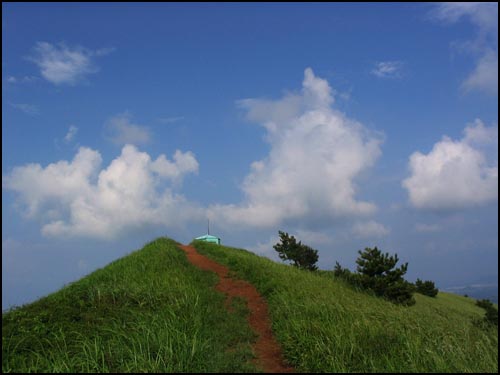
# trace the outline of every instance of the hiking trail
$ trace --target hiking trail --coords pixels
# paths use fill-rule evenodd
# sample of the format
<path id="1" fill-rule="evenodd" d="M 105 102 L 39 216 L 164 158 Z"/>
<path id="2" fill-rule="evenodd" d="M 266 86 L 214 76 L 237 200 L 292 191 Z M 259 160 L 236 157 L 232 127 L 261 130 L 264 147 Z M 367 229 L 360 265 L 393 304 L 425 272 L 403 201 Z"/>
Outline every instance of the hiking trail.
<path id="1" fill-rule="evenodd" d="M 257 340 L 253 346 L 254 352 L 257 358 L 254 361 L 257 366 L 261 367 L 264 372 L 271 373 L 287 373 L 294 372 L 292 368 L 286 365 L 279 345 L 272 333 L 267 303 L 253 285 L 243 280 L 235 279 L 230 277 L 228 268 L 198 253 L 194 247 L 187 245 L 178 245 L 186 253 L 189 261 L 200 269 L 212 271 L 216 273 L 219 277 L 219 281 L 216 287 L 217 290 L 223 292 L 229 300 L 234 297 L 240 297 L 246 300 L 247 306 L 250 311 L 248 318 L 249 323 L 252 328 L 258 335 Z"/>

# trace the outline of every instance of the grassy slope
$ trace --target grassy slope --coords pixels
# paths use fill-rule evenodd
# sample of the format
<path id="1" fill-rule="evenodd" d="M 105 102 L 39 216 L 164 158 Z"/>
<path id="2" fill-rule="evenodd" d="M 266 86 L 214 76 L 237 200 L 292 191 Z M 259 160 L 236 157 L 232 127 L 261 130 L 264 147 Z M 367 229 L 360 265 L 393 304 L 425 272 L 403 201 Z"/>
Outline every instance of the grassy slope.
<path id="1" fill-rule="evenodd" d="M 341 281 L 333 280 L 331 273 L 302 271 L 257 256 L 247 251 L 199 242 L 193 243 L 200 252 L 219 262 L 228 266 L 242 278 L 252 282 L 268 301 L 275 334 L 282 345 L 286 357 L 298 371 L 313 372 L 498 372 L 498 330 L 494 328 L 482 329 L 471 322 L 482 318 L 485 311 L 474 305 L 474 300 L 451 294 L 439 293 L 437 299 L 416 294 L 416 305 L 409 307 L 401 307 L 364 293 L 355 291 Z"/>
<path id="2" fill-rule="evenodd" d="M 229 372 L 256 371 L 248 361 L 252 358 L 250 344 L 254 337 L 246 322 L 247 308 L 241 303 L 235 305 L 231 314 L 224 307 L 224 296 L 213 289 L 218 277 L 211 273 L 200 271 L 188 262 L 183 252 L 177 248 L 175 242 L 161 237 L 140 250 L 122 258 L 51 295 L 2 315 L 2 372 Z"/>

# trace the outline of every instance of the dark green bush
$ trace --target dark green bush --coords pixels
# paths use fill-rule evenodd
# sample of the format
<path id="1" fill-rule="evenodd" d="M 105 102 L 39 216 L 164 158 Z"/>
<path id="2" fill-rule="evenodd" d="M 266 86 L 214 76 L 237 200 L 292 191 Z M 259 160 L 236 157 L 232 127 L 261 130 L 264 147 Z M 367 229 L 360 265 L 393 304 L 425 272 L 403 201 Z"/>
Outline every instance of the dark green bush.
<path id="1" fill-rule="evenodd" d="M 423 281 L 417 278 L 417 280 L 415 284 L 416 288 L 416 292 L 425 295 L 432 297 L 434 297 L 438 294 L 438 290 L 435 286 L 434 282 L 433 282 L 429 280 L 427 281 Z"/>
<path id="2" fill-rule="evenodd" d="M 498 326 L 498 310 L 494 307 L 492 307 L 488 309 L 487 308 L 485 318 L 488 323 Z"/>
<path id="3" fill-rule="evenodd" d="M 483 300 L 478 300 L 476 301 L 476 305 L 482 308 L 487 309 L 494 308 L 494 306 L 492 302 L 488 299 L 481 299 Z"/>
<path id="4" fill-rule="evenodd" d="M 478 300 L 476 301 L 476 305 L 486 310 L 486 313 L 484 319 L 488 324 L 490 324 L 498 326 L 498 311 L 493 304 L 489 299 L 481 299 L 483 300 Z"/>

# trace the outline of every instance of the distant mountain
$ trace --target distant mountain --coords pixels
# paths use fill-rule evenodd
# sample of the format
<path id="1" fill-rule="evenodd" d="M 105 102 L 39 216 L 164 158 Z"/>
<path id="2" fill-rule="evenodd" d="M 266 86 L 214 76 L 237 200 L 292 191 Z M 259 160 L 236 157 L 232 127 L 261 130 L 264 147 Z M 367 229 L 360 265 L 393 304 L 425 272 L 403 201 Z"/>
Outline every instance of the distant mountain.
<path id="1" fill-rule="evenodd" d="M 460 295 L 464 295 L 466 294 L 470 297 L 477 299 L 488 299 L 494 303 L 498 303 L 498 285 L 490 284 L 472 284 L 472 285 L 443 288 L 443 292 L 444 291 Z"/>

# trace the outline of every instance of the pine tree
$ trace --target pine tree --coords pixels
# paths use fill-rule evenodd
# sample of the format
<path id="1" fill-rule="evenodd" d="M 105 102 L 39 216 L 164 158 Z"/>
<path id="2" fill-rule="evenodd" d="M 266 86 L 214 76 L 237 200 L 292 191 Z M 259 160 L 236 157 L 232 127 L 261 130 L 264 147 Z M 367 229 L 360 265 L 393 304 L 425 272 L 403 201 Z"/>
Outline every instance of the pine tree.
<path id="1" fill-rule="evenodd" d="M 403 264 L 400 268 L 394 268 L 399 260 L 396 253 L 393 257 L 387 253 L 383 254 L 377 247 L 372 248 L 367 248 L 363 251 L 357 251 L 360 255 L 356 261 L 357 265 L 357 270 L 360 274 L 363 287 L 373 290 L 376 295 L 382 296 L 394 302 L 406 305 L 411 305 L 415 303 L 413 296 L 415 288 L 412 284 L 404 280 L 403 276 L 407 271 L 408 263 Z"/>
<path id="2" fill-rule="evenodd" d="M 318 256 L 317 251 L 308 246 L 301 243 L 301 241 L 297 242 L 294 236 L 289 236 L 286 232 L 279 231 L 279 234 L 281 243 L 277 243 L 272 247 L 278 252 L 280 259 L 287 261 L 291 261 L 293 265 L 299 268 L 313 271 L 317 269 L 315 264 L 318 260 Z"/>

